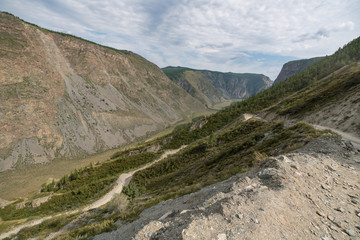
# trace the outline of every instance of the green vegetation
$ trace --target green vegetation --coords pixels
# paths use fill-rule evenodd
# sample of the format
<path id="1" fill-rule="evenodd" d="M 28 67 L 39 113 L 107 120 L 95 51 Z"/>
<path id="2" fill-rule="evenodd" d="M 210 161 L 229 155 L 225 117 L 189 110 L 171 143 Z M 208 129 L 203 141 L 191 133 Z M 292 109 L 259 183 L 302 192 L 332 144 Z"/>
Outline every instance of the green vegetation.
<path id="1" fill-rule="evenodd" d="M 311 89 L 316 92 L 318 89 L 321 79 L 331 74 L 335 71 L 347 65 L 360 61 L 360 38 L 357 38 L 330 56 L 324 58 L 315 64 L 309 67 L 303 71 L 291 77 L 285 81 L 279 83 L 264 91 L 214 114 L 206 118 L 208 122 L 203 128 L 190 131 L 190 124 L 181 129 L 177 129 L 171 135 L 173 138 L 171 142 L 163 147 L 165 148 L 174 149 L 180 147 L 181 145 L 188 144 L 195 140 L 209 135 L 225 126 L 242 114 L 247 113 L 255 113 L 265 109 L 290 96 L 299 91 L 305 91 Z M 349 89 L 349 87 L 357 85 L 356 73 L 353 77 L 345 78 L 343 80 L 343 89 Z M 312 108 L 317 108 L 315 106 L 302 105 L 305 107 Z M 325 81 L 322 86 L 326 85 Z"/>
<path id="2" fill-rule="evenodd" d="M 218 110 L 222 110 L 241 101 L 244 99 L 233 99 L 231 100 L 230 100 L 216 104 L 215 103 L 212 107 L 212 109 Z"/>
<path id="3" fill-rule="evenodd" d="M 189 146 L 176 155 L 171 156 L 165 161 L 158 162 L 151 167 L 135 173 L 130 183 L 132 189 L 142 189 L 136 195 L 132 196 L 132 200 L 129 208 L 124 212 L 120 214 L 121 218 L 125 220 L 132 220 L 137 217 L 141 211 L 157 203 L 172 198 L 176 198 L 188 193 L 198 190 L 207 185 L 221 181 L 237 173 L 244 172 L 257 164 L 261 163 L 266 157 L 286 153 L 290 151 L 301 147 L 313 139 L 320 136 L 323 132 L 319 131 L 304 123 L 298 123 L 291 127 L 285 128 L 283 124 L 278 122 L 268 122 L 260 120 L 249 120 L 239 124 L 198 140 L 194 142 Z"/>
<path id="4" fill-rule="evenodd" d="M 108 232 L 116 229 L 116 227 L 114 219 L 106 219 L 104 220 L 95 222 L 89 225 L 85 225 L 79 228 L 66 232 L 66 236 L 64 237 L 60 237 L 57 239 L 65 239 L 63 240 L 72 239 L 87 239 L 92 236 L 99 234 L 103 232 Z"/>
<path id="5" fill-rule="evenodd" d="M 144 209 L 166 199 L 174 198 L 199 189 L 204 186 L 224 179 L 238 172 L 245 171 L 257 162 L 270 155 L 275 155 L 290 151 L 300 147 L 321 134 L 306 124 L 299 123 L 288 129 L 277 123 L 265 123 L 261 121 L 252 121 L 235 125 L 235 128 L 224 132 L 224 127 L 235 121 L 242 113 L 255 113 L 271 106 L 279 101 L 286 98 L 300 101 L 304 101 L 301 108 L 292 108 L 299 105 L 297 101 L 295 105 L 288 104 L 288 109 L 293 109 L 292 113 L 300 113 L 306 106 L 310 109 L 316 109 L 322 103 L 329 99 L 341 97 L 341 93 L 345 93 L 358 85 L 359 79 L 358 71 L 351 72 L 347 71 L 335 81 L 328 83 L 331 78 L 324 78 L 333 72 L 347 65 L 360 60 L 359 52 L 360 48 L 360 37 L 337 51 L 334 55 L 325 58 L 298 74 L 254 96 L 215 114 L 199 120 L 207 122 L 203 127 L 190 131 L 192 124 L 188 124 L 180 128 L 175 129 L 173 133 L 163 137 L 172 139 L 163 145 L 162 149 L 176 149 L 183 145 L 191 145 L 181 153 L 171 157 L 167 160 L 156 164 L 152 167 L 136 173 L 131 182 L 135 184 L 138 189 L 142 189 L 143 193 L 132 201 L 131 210 L 121 216 L 125 219 L 132 219 Z M 304 95 L 298 98 L 287 98 L 297 92 Z"/>
<path id="6" fill-rule="evenodd" d="M 138 188 L 137 187 L 135 184 L 131 183 L 127 186 L 123 186 L 125 187 L 123 188 L 122 193 L 124 193 L 127 197 L 128 195 L 129 200 L 132 201 L 137 197 L 140 195 L 141 195 L 142 191 Z"/>
<path id="7" fill-rule="evenodd" d="M 71 221 L 75 219 L 78 216 L 73 214 L 74 215 L 55 217 L 51 219 L 43 221 L 42 223 L 33 227 L 25 228 L 20 231 L 17 235 L 16 239 L 20 240 L 27 239 L 37 236 L 38 237 L 43 237 L 43 238 L 47 236 L 51 233 L 55 232 L 59 230 Z"/>
<path id="8" fill-rule="evenodd" d="M 28 200 L 24 208 L 16 209 L 17 202 L 0 209 L 0 216 L 3 222 L 37 216 L 48 215 L 80 207 L 100 197 L 107 192 L 120 174 L 139 167 L 153 161 L 164 151 L 168 149 L 176 149 L 183 145 L 189 145 L 185 149 L 147 168 L 136 173 L 128 186 L 123 189 L 123 193 L 128 197 L 128 208 L 118 212 L 109 219 L 98 218 L 95 222 L 82 224 L 79 228 L 71 230 L 66 233 L 68 238 L 86 238 L 104 231 L 111 231 L 115 226 L 115 221 L 119 217 L 125 220 L 134 220 L 141 211 L 161 201 L 181 196 L 198 190 L 205 186 L 225 179 L 235 174 L 244 172 L 264 161 L 267 157 L 289 152 L 302 146 L 326 132 L 316 130 L 305 123 L 299 123 L 286 128 L 282 122 L 269 122 L 253 119 L 243 122 L 239 121 L 242 113 L 255 113 L 278 104 L 272 109 L 281 114 L 295 115 L 314 110 L 329 100 L 335 100 L 343 96 L 346 91 L 358 90 L 360 74 L 356 66 L 344 67 L 352 63 L 360 61 L 360 37 L 342 48 L 332 55 L 325 58 L 296 75 L 258 94 L 218 112 L 213 115 L 196 119 L 191 123 L 176 128 L 172 133 L 131 149 L 113 154 L 110 160 L 97 165 L 91 165 L 82 169 L 74 170 L 71 174 L 63 176 L 60 180 L 42 185 L 42 196 L 48 194 L 53 198 L 37 207 L 31 207 Z M 50 232 L 56 231 L 66 224 L 71 218 L 61 217 L 46 221 L 39 225 L 30 229 L 24 229 L 19 235 L 19 239 L 37 236 L 45 236 Z M 170 76 L 175 77 L 182 75 L 188 69 L 184 68 L 166 70 Z M 196 129 L 191 128 L 195 122 L 204 122 L 203 126 Z M 114 212 L 114 206 L 103 211 Z M 333 77 L 329 75 L 338 70 Z"/>
<path id="9" fill-rule="evenodd" d="M 274 84 L 276 84 L 282 81 L 283 81 L 297 73 L 302 71 L 308 67 L 314 64 L 324 58 L 325 57 L 314 57 L 316 58 L 304 59 L 296 60 L 285 63 L 282 70 L 278 77 L 275 79 Z M 284 69 L 287 69 L 287 71 L 283 72 Z"/>
<path id="10" fill-rule="evenodd" d="M 68 224 L 73 221 L 73 226 L 69 226 L 67 231 L 59 234 L 55 239 L 87 239 L 90 237 L 100 233 L 114 230 L 116 228 L 115 221 L 118 219 L 113 217 L 107 219 L 103 213 L 89 213 L 89 214 L 78 217 L 80 215 L 77 214 L 61 216 L 46 220 L 40 224 L 35 226 L 22 229 L 16 236 L 18 240 L 40 237 L 40 239 L 46 238 L 51 233 L 57 232 L 62 228 Z"/>
<path id="11" fill-rule="evenodd" d="M 185 71 L 189 70 L 194 71 L 194 69 L 187 68 L 183 67 L 172 67 L 168 66 L 170 67 L 166 67 L 162 69 L 165 74 L 172 80 L 180 77 Z"/>
<path id="12" fill-rule="evenodd" d="M 313 86 L 302 91 L 298 92 L 289 98 L 277 105 L 271 110 L 276 110 L 278 114 L 284 115 L 288 115 L 299 116 L 304 114 L 308 112 L 315 111 L 326 104 L 336 101 L 343 98 L 347 95 L 352 91 L 356 92 L 360 91 L 360 65 L 356 64 L 355 66 L 350 65 L 344 68 L 317 82 Z M 353 71 L 355 67 L 356 71 Z"/>
<path id="13" fill-rule="evenodd" d="M 158 157 L 158 153 L 145 152 L 130 156 L 122 156 L 114 159 L 114 160 L 106 162 L 98 166 L 91 165 L 82 169 L 73 171 L 70 175 L 66 175 L 58 181 L 43 186 L 42 192 L 49 192 L 53 193 L 52 198 L 38 207 L 33 208 L 28 202 L 24 208 L 16 209 L 16 203 L 9 205 L 2 209 L 0 209 L 0 217 L 4 220 L 20 219 L 32 216 L 45 215 L 51 214 L 62 211 L 76 208 L 86 204 L 100 197 L 109 190 L 113 182 L 117 179 L 118 175 L 129 170 L 139 167 L 154 160 Z"/>

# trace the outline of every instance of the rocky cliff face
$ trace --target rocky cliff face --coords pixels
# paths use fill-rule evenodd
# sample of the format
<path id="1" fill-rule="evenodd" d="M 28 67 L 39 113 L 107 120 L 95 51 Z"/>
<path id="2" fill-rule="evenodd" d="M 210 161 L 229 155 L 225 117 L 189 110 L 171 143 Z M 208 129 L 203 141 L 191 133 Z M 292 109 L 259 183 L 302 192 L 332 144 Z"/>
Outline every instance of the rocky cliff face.
<path id="1" fill-rule="evenodd" d="M 317 57 L 315 58 L 298 60 L 289 62 L 284 64 L 277 78 L 275 79 L 274 84 L 281 82 L 294 75 L 300 72 L 311 65 L 315 64 L 317 62 L 323 58 L 324 57 Z"/>
<path id="2" fill-rule="evenodd" d="M 194 97 L 209 107 L 217 103 L 220 103 L 232 99 L 239 99 L 246 98 L 264 90 L 272 85 L 272 81 L 266 76 L 261 74 L 239 73 L 226 73 L 203 70 L 199 70 L 177 67 L 167 67 L 162 70 L 167 74 L 169 78 L 183 88 Z"/>
<path id="3" fill-rule="evenodd" d="M 0 112 L 0 171 L 22 164 L 47 162 L 55 158 L 66 157 L 75 158 L 123 145 L 165 127 L 182 119 L 187 114 L 204 109 L 203 105 L 167 78 L 160 69 L 140 56 L 128 51 L 121 51 L 105 47 L 71 36 L 52 32 L 24 22 L 14 16 L 0 12 L 0 97 L 1 101 Z"/>

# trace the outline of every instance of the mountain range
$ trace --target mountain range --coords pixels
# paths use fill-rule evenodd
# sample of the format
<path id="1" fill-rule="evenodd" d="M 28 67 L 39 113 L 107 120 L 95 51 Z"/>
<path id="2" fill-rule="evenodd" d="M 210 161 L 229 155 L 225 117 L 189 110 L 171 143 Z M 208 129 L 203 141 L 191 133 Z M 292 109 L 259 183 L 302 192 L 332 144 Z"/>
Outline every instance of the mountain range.
<path id="1" fill-rule="evenodd" d="M 45 145 L 54 150 L 54 139 L 62 139 L 58 152 L 84 152 L 82 143 L 92 146 L 88 136 L 97 135 L 95 143 L 103 147 L 107 135 L 119 131 L 135 138 L 136 129 L 142 134 L 145 127 L 152 124 L 170 125 L 186 117 L 190 113 L 202 113 L 190 122 L 175 127 L 173 131 L 117 151 L 107 158 L 83 167 L 69 170 L 61 177 L 46 178 L 36 188 L 36 192 L 9 199 L 2 189 L 8 183 L 8 192 L 22 188 L 11 183 L 24 176 L 15 170 L 10 174 L 0 173 L 7 181 L 1 182 L 1 198 L 5 198 L 0 209 L 0 239 L 143 239 L 345 239 L 359 237 L 359 221 L 360 118 L 360 37 L 350 42 L 331 55 L 324 57 L 302 69 L 294 67 L 296 73 L 260 92 L 213 114 L 200 116 L 221 98 L 237 96 L 238 92 L 220 84 L 222 93 L 214 91 L 216 83 L 210 79 L 232 79 L 236 82 L 235 76 L 213 72 L 171 67 L 164 70 L 171 80 L 157 67 L 134 53 L 107 48 L 70 36 L 51 32 L 28 24 L 8 14 L 2 14 L 0 49 L 1 59 L 1 97 L 4 103 L 1 107 L 2 140 L 10 139 L 9 143 L 25 141 L 34 151 Z M 40 170 L 31 168 L 36 174 L 31 178 L 41 178 Z M 133 124 L 139 118 L 143 120 L 139 129 Z M 42 131 L 37 122 L 50 125 Z M 118 125 L 124 120 L 123 113 L 129 120 L 126 125 Z M 18 147 L 13 152 L 29 155 Z M 258 80 L 264 75 L 250 75 Z M 24 131 L 24 137 L 15 130 Z M 20 67 L 10 63 L 16 61 Z M 88 124 L 95 119 L 93 126 Z"/>
<path id="2" fill-rule="evenodd" d="M 0 96 L 2 103 L 0 110 L 0 130 L 0 171 L 20 166 L 36 163 L 46 163 L 52 160 L 61 158 L 74 159 L 122 146 L 143 138 L 195 115 L 206 114 L 209 104 L 233 98 L 247 97 L 265 88 L 269 82 L 264 85 L 261 80 L 253 79 L 254 83 L 253 87 L 247 87 L 242 83 L 229 79 L 229 85 L 223 89 L 232 87 L 234 91 L 216 89 L 217 85 L 224 85 L 224 81 L 220 79 L 221 73 L 205 73 L 213 83 L 201 86 L 199 91 L 206 99 L 190 94 L 172 81 L 154 64 L 133 52 L 105 47 L 71 35 L 50 31 L 24 21 L 10 14 L 0 12 L 0 86 Z M 214 92 L 214 94 L 206 96 L 201 93 Z M 260 77 L 268 81 L 264 75 Z"/>
<path id="3" fill-rule="evenodd" d="M 167 76 L 178 85 L 187 91 L 192 96 L 210 108 L 217 104 L 228 100 L 237 99 L 244 99 L 264 90 L 271 86 L 272 82 L 268 77 L 262 74 L 240 73 L 225 73 L 206 70 L 198 70 L 180 67 L 167 67 L 162 69 Z"/>

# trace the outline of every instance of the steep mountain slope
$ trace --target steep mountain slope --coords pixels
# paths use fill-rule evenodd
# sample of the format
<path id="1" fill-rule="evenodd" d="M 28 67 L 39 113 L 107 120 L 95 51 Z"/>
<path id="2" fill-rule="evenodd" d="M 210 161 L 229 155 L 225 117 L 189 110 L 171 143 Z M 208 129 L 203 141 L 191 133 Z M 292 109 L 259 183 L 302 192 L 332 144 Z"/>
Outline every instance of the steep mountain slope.
<path id="1" fill-rule="evenodd" d="M 275 79 L 274 84 L 276 84 L 283 81 L 292 76 L 300 72 L 306 68 L 314 64 L 322 59 L 324 57 L 314 57 L 316 58 L 304 59 L 292 61 L 289 62 L 284 64 L 277 78 Z"/>
<path id="2" fill-rule="evenodd" d="M 167 76 L 173 81 L 184 89 L 189 93 L 207 106 L 210 107 L 217 103 L 232 99 L 241 99 L 246 98 L 266 89 L 271 86 L 272 83 L 269 78 L 261 74 L 239 73 L 226 73 L 203 70 L 197 70 L 179 67 L 167 67 L 162 69 Z"/>
<path id="3" fill-rule="evenodd" d="M 360 136 L 360 62 L 345 66 L 320 80 L 313 86 L 294 94 L 280 102 L 271 108 L 263 115 L 268 119 L 295 119 L 300 120 L 341 130 L 356 136 Z"/>
<path id="4" fill-rule="evenodd" d="M 357 144 L 359 140 L 354 133 L 359 123 L 359 101 L 360 71 L 360 38 L 357 38 L 330 56 L 325 58 L 298 74 L 248 99 L 204 119 L 198 120 L 203 124 L 194 124 L 175 131 L 169 144 L 171 149 L 189 143 L 189 150 L 181 156 L 170 158 L 165 162 L 156 164 L 151 168 L 136 173 L 130 183 L 144 190 L 131 206 L 135 212 L 147 207 L 156 199 L 168 200 L 142 212 L 139 219 L 129 224 L 119 224 L 119 229 L 108 234 L 99 235 L 96 239 L 113 239 L 125 237 L 135 237 L 139 239 L 166 239 L 170 237 L 176 239 L 272 239 L 287 238 L 316 239 L 320 237 L 338 239 L 360 236 L 357 223 L 360 216 L 357 206 L 359 199 L 360 149 Z M 330 124 L 348 132 L 347 136 L 357 141 L 342 140 L 328 132 L 320 136 L 300 123 L 295 124 L 299 119 L 310 120 L 317 116 L 320 123 Z M 263 132 L 258 127 L 254 128 L 239 119 L 239 114 L 252 112 L 271 119 L 284 121 L 285 132 L 279 132 L 277 127 L 270 127 L 273 122 L 266 123 L 269 128 Z M 209 187 L 175 200 L 173 196 L 181 196 L 183 191 L 196 189 L 208 179 L 218 179 L 227 174 L 227 166 L 242 171 L 246 165 L 252 167 L 246 175 L 238 174 L 235 178 Z M 279 143 L 279 146 L 269 146 L 269 153 L 258 147 L 269 143 Z M 219 151 L 212 148 L 214 145 L 225 151 L 213 159 L 210 155 Z M 189 161 L 193 167 L 186 169 L 178 161 Z M 207 155 L 201 165 L 196 163 L 203 155 Z M 195 159 L 191 160 L 190 154 L 199 154 Z M 226 145 L 237 137 L 241 139 Z M 172 179 L 177 179 L 176 186 L 172 183 Z M 293 152 L 284 156 L 284 152 Z M 160 182 L 167 182 L 166 186 Z"/>
<path id="5" fill-rule="evenodd" d="M 71 216 L 64 215 L 56 216 L 31 229 L 24 229 L 18 233 L 18 238 L 45 238 L 53 231 L 57 231 L 59 239 L 72 239 L 87 238 L 105 231 L 114 231 L 94 238 L 97 239 L 202 239 L 248 239 L 252 237 L 262 239 L 297 238 L 306 239 L 358 237 L 359 199 L 360 148 L 328 130 L 320 131 L 305 123 L 296 121 L 304 114 L 315 114 L 331 103 L 345 102 L 355 104 L 359 85 L 360 38 L 357 38 L 333 54 L 284 81 L 231 107 L 178 128 L 173 133 L 113 155 L 109 161 L 73 172 L 58 181 L 43 185 L 40 196 L 51 196 L 52 198 L 39 206 L 33 207 L 33 199 L 15 202 L 0 210 L 0 215 L 6 228 L 27 217 L 33 218 L 76 208 L 97 198 L 114 183 L 119 175 L 149 163 L 168 150 L 182 148 L 180 152 L 135 173 L 123 193 L 103 208 Z M 358 115 L 346 113 L 348 117 L 347 121 L 356 123 Z M 281 121 L 268 121 L 260 117 L 265 115 Z"/>
<path id="6" fill-rule="evenodd" d="M 62 157 L 72 158 L 86 155 L 123 145 L 183 119 L 186 115 L 204 110 L 203 105 L 168 79 L 158 67 L 132 52 L 111 49 L 68 35 L 49 31 L 27 23 L 7 13 L 0 13 L 0 97 L 1 101 L 0 112 L 0 171 L 19 165 L 33 163 L 41 163 Z"/>

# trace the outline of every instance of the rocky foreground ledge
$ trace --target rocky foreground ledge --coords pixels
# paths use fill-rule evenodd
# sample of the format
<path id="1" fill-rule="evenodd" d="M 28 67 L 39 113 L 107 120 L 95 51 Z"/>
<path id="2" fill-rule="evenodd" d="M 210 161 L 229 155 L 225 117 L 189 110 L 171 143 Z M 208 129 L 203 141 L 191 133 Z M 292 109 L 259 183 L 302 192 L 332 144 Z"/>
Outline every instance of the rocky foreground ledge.
<path id="1" fill-rule="evenodd" d="M 98 235 L 95 239 L 196 239 L 214 239 L 218 240 L 239 239 L 360 239 L 360 150 L 355 148 L 351 143 L 333 139 L 317 139 L 298 151 L 274 158 L 270 158 L 260 166 L 246 173 L 237 175 L 225 181 L 207 187 L 197 192 L 182 197 L 178 199 L 165 201 L 144 211 L 139 219 L 131 223 L 124 224 L 118 221 L 119 228 L 115 231 Z"/>

